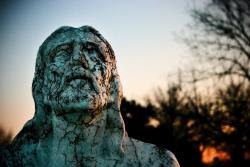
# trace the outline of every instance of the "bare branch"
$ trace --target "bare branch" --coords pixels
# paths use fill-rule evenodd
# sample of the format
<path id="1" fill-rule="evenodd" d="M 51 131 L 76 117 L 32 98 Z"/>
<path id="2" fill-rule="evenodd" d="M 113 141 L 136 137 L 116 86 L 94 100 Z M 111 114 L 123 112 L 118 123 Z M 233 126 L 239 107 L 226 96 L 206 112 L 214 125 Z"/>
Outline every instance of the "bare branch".
<path id="1" fill-rule="evenodd" d="M 205 7 L 204 10 L 200 9 L 194 9 L 192 14 L 196 27 L 200 27 L 192 36 L 196 38 L 190 38 L 188 45 L 193 49 L 198 56 L 205 58 L 205 64 L 210 64 L 213 68 L 214 63 L 218 64 L 218 70 L 212 73 L 220 76 L 231 75 L 237 75 L 245 78 L 250 82 L 250 11 L 250 5 L 249 0 L 240 0 L 236 1 L 232 0 L 210 0 L 210 4 Z M 210 73 L 211 71 L 206 72 Z"/>

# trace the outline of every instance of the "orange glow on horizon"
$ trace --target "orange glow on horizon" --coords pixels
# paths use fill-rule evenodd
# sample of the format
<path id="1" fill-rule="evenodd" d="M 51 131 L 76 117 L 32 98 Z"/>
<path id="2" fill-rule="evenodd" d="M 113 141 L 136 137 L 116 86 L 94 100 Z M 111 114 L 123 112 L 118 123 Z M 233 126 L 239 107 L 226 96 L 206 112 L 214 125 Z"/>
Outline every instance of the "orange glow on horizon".
<path id="1" fill-rule="evenodd" d="M 244 154 L 244 159 L 246 160 L 250 160 L 250 152 L 246 151 Z"/>
<path id="2" fill-rule="evenodd" d="M 228 134 L 230 134 L 236 131 L 236 128 L 232 126 L 228 125 L 224 125 L 220 128 L 222 128 L 222 132 Z"/>
<path id="3" fill-rule="evenodd" d="M 224 151 L 221 151 L 217 149 L 214 147 L 208 146 L 204 148 L 204 146 L 200 146 L 200 150 L 202 150 L 202 162 L 205 164 L 209 164 L 213 163 L 215 159 L 218 159 L 223 161 L 230 160 L 231 158 L 229 153 Z"/>
<path id="4" fill-rule="evenodd" d="M 151 127 L 157 128 L 160 124 L 159 120 L 158 120 L 154 118 L 150 117 L 149 120 L 149 122 L 145 125 L 149 126 L 153 126 Z"/>

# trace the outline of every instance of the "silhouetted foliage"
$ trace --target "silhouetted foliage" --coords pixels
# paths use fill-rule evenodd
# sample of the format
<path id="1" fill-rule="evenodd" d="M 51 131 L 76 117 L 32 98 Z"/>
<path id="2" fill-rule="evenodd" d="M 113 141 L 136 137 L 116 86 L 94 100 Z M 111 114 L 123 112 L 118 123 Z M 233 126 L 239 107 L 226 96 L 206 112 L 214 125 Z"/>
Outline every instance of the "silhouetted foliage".
<path id="1" fill-rule="evenodd" d="M 226 161 L 216 158 L 210 166 L 215 166 L 220 167 L 224 166 L 231 167 L 240 165 L 245 166 L 249 166 L 249 159 L 244 158 L 245 155 L 250 153 L 250 148 L 249 144 L 250 138 L 249 126 L 250 118 L 250 86 L 249 82 L 236 82 L 232 81 L 223 88 L 216 88 L 215 94 L 208 98 L 204 94 L 200 94 L 194 91 L 187 91 L 182 88 L 180 84 L 172 84 L 166 91 L 160 90 L 156 96 L 156 103 L 149 102 L 146 106 L 142 106 L 133 100 L 129 101 L 124 98 L 122 102 L 122 106 L 121 110 L 123 115 L 127 131 L 129 136 L 154 144 L 165 147 L 174 152 L 178 159 L 182 167 L 197 167 L 206 166 L 201 162 L 203 150 L 208 147 L 213 147 L 218 150 L 226 152 L 231 159 Z M 158 120 L 161 123 L 155 127 L 149 124 L 151 118 Z"/>
<path id="2" fill-rule="evenodd" d="M 218 100 L 216 108 L 217 112 L 220 113 L 220 117 L 216 116 L 216 117 L 221 123 L 221 130 L 222 135 L 218 137 L 217 141 L 221 148 L 229 152 L 230 152 L 233 162 L 235 162 L 234 166 L 236 166 L 238 162 L 244 162 L 244 153 L 250 153 L 250 131 L 249 127 L 250 119 L 250 84 L 246 85 L 245 83 L 237 83 L 231 82 L 226 89 L 220 89 L 217 94 Z"/>

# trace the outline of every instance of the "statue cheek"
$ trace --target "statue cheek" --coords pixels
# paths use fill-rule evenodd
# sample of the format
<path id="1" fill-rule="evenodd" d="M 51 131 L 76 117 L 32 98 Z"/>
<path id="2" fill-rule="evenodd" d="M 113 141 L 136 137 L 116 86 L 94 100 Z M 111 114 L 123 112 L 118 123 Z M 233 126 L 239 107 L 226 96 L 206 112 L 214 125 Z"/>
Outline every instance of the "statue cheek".
<path id="1" fill-rule="evenodd" d="M 46 70 L 45 75 L 45 81 L 50 82 L 50 83 L 57 82 L 59 80 L 61 80 L 65 70 L 64 67 L 65 66 L 62 66 L 58 67 L 53 64 L 47 67 L 48 70 Z"/>
<path id="2" fill-rule="evenodd" d="M 54 65 L 50 66 L 49 70 L 53 75 L 62 76 L 63 75 L 65 71 L 66 65 L 62 66 L 64 65 L 60 66 L 57 66 Z"/>
<path id="3" fill-rule="evenodd" d="M 47 73 L 44 81 L 45 83 L 46 84 L 48 85 L 46 86 L 51 86 L 49 85 L 56 83 L 59 79 L 58 74 L 57 74 L 53 72 L 49 72 L 51 73 Z"/>
<path id="4" fill-rule="evenodd" d="M 48 72 L 50 73 L 46 73 L 46 77 L 45 77 L 43 90 L 46 96 L 53 96 L 57 94 L 58 94 L 59 88 L 60 88 L 61 80 L 62 80 L 60 76 L 59 77 L 58 73 L 52 72 Z"/>

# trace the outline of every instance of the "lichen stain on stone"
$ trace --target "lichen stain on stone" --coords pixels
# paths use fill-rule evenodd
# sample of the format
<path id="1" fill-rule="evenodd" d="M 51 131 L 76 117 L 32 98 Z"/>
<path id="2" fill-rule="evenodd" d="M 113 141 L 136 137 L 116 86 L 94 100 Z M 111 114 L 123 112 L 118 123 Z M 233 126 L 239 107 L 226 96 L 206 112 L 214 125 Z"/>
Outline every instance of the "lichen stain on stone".
<path id="1" fill-rule="evenodd" d="M 84 26 L 79 28 L 67 27 L 61 27 L 51 34 L 44 42 L 39 49 L 36 61 L 35 73 L 32 86 L 32 91 L 35 104 L 35 114 L 33 118 L 25 124 L 22 130 L 15 138 L 12 143 L 5 148 L 0 150 L 0 166 L 31 166 L 64 167 L 83 166 L 110 167 L 114 166 L 155 167 L 161 166 L 170 167 L 179 167 L 178 162 L 173 154 L 164 148 L 160 148 L 152 144 L 144 143 L 128 137 L 125 131 L 123 120 L 120 113 L 120 106 L 122 95 L 122 91 L 121 84 L 117 70 L 115 56 L 113 51 L 110 45 L 97 30 L 89 26 Z"/>

